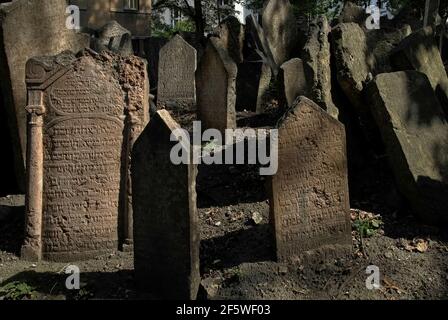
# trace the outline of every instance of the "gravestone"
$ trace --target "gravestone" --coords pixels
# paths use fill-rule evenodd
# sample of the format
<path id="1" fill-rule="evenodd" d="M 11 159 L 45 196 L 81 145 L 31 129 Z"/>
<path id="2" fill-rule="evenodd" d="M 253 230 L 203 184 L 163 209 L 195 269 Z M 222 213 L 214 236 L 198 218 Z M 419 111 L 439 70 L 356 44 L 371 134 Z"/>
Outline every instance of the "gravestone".
<path id="1" fill-rule="evenodd" d="M 425 73 L 430 81 L 431 85 L 444 109 L 445 113 L 448 119 L 448 79 L 438 47 L 436 43 L 434 33 L 432 28 L 429 26 L 413 33 L 401 41 L 397 48 L 394 51 L 391 58 L 392 63 L 396 71 L 413 70 L 419 71 Z"/>
<path id="2" fill-rule="evenodd" d="M 168 39 L 163 37 L 151 37 L 143 40 L 144 44 L 144 50 L 146 55 L 146 59 L 148 62 L 148 71 L 150 83 L 151 90 L 156 90 L 158 86 L 158 75 L 160 50 L 168 41 Z M 152 92 L 153 94 L 156 92 Z"/>
<path id="3" fill-rule="evenodd" d="M 435 26 L 437 22 L 440 0 L 426 0 L 425 3 L 424 22 L 423 26 L 425 27 L 430 26 Z"/>
<path id="4" fill-rule="evenodd" d="M 306 96 L 308 92 L 307 84 L 304 71 L 303 61 L 298 58 L 294 58 L 284 63 L 281 67 L 281 78 L 283 82 L 284 93 L 286 98 L 287 105 L 291 106 L 298 97 L 302 95 Z"/>
<path id="5" fill-rule="evenodd" d="M 271 214 L 275 232 L 277 260 L 281 262 L 294 261 L 305 261 L 323 258 L 344 256 L 351 252 L 351 226 L 349 212 L 349 200 L 347 171 L 345 130 L 343 124 L 333 118 L 312 101 L 302 96 L 298 98 L 279 124 L 278 141 L 278 171 L 271 179 Z"/>
<path id="6" fill-rule="evenodd" d="M 196 94 L 195 75 L 197 64 L 196 50 L 190 45 L 180 36 L 177 35 L 160 50 L 159 64 L 158 91 L 157 103 L 160 108 L 167 107 L 171 110 L 173 109 L 196 110 Z"/>
<path id="7" fill-rule="evenodd" d="M 90 258 L 98 254 L 118 249 L 118 239 L 124 246 L 132 244 L 132 216 L 130 180 L 130 152 L 132 145 L 147 122 L 149 114 L 146 66 L 143 60 L 133 56 L 126 58 L 109 53 L 97 54 L 86 49 L 77 58 L 69 51 L 53 57 L 41 57 L 29 59 L 26 66 L 26 80 L 28 91 L 28 119 L 26 219 L 25 239 L 22 248 L 22 257 L 29 260 L 71 261 Z"/>
<path id="8" fill-rule="evenodd" d="M 173 130 L 181 128 L 171 117 L 167 110 L 159 110 L 153 117 L 135 144 L 132 156 L 132 176 L 134 219 L 134 257 L 135 277 L 139 288 L 144 291 L 152 293 L 155 298 L 184 300 L 196 298 L 200 281 L 199 266 L 199 244 L 200 238 L 198 226 L 198 216 L 196 204 L 196 183 L 197 167 L 194 163 L 175 165 L 170 158 L 170 154 L 173 147 L 178 144 L 181 138 Z M 175 141 L 170 140 L 172 133 L 177 137 Z"/>
<path id="9" fill-rule="evenodd" d="M 367 40 L 366 35 L 362 28 L 357 23 L 342 23 L 332 29 L 331 35 L 333 40 L 333 45 L 334 55 L 337 72 L 337 78 L 338 82 L 346 96 L 356 109 L 358 113 L 363 114 L 369 111 L 362 97 L 362 92 L 364 87 L 364 83 L 367 79 L 371 70 L 372 62 L 369 58 L 372 59 L 367 46 Z"/>
<path id="10" fill-rule="evenodd" d="M 268 0 L 263 9 L 262 22 L 264 32 L 275 62 L 278 67 L 288 60 L 294 57 L 298 52 L 298 46 L 299 42 L 298 35 L 298 26 L 289 0 Z"/>
<path id="11" fill-rule="evenodd" d="M 355 23 L 359 25 L 364 29 L 366 25 L 366 21 L 369 15 L 366 13 L 366 9 L 353 3 L 353 2 L 348 1 L 346 2 L 345 2 L 342 10 L 339 16 L 338 21 L 340 23 Z"/>
<path id="12" fill-rule="evenodd" d="M 220 130 L 223 135 L 226 129 L 232 129 L 236 128 L 236 112 L 235 108 L 236 100 L 236 89 L 237 67 L 225 49 L 220 44 L 219 39 L 215 38 L 210 38 L 208 42 L 197 72 L 196 81 L 197 89 L 198 115 L 204 129 L 212 128 Z"/>
<path id="13" fill-rule="evenodd" d="M 65 15 L 67 4 L 64 0 L 18 0 L 0 5 L 0 83 L 8 118 L 14 152 L 14 167 L 20 188 L 25 190 L 25 183 L 26 133 L 26 113 L 25 108 L 26 102 L 25 65 L 28 59 L 35 56 L 57 54 L 65 50 L 78 51 L 89 46 L 89 36 L 66 28 L 66 19 Z"/>
<path id="14" fill-rule="evenodd" d="M 277 75 L 279 66 L 275 64 L 273 56 L 263 30 L 252 14 L 246 17 L 245 33 L 245 37 L 246 43 L 249 49 L 257 54 L 263 58 L 264 63 L 266 63 L 270 66 L 272 71 L 274 75 Z"/>
<path id="15" fill-rule="evenodd" d="M 222 45 L 228 52 L 230 56 L 237 64 L 243 62 L 243 49 L 245 37 L 244 27 L 235 16 L 230 16 L 225 18 L 215 30 L 215 32 L 218 36 L 220 40 Z"/>
<path id="16" fill-rule="evenodd" d="M 339 112 L 333 101 L 331 91 L 332 91 L 331 76 L 331 53 L 329 39 L 330 28 L 326 16 L 321 17 L 317 18 L 310 24 L 310 28 L 308 38 L 303 48 L 301 56 L 304 64 L 303 68 L 309 88 L 308 97 L 318 104 L 332 116 L 337 119 Z"/>
<path id="17" fill-rule="evenodd" d="M 433 91 L 426 75 L 416 71 L 403 71 L 378 75 L 369 85 L 367 89 L 372 112 L 380 131 L 399 190 L 408 200 L 413 210 L 424 221 L 430 223 L 448 223 L 448 213 L 446 209 L 448 205 L 448 124 L 444 116 L 443 111 Z"/>
<path id="18" fill-rule="evenodd" d="M 130 31 L 121 26 L 118 22 L 113 20 L 105 24 L 98 32 L 98 38 L 93 39 L 93 49 L 99 52 L 106 50 L 109 50 L 115 53 L 125 56 L 133 55 L 132 36 Z"/>
<path id="19" fill-rule="evenodd" d="M 262 112 L 267 101 L 267 93 L 272 75 L 270 67 L 265 63 L 257 61 L 246 61 L 238 66 L 238 70 L 236 86 L 237 87 L 236 108 L 237 111 L 249 110 L 250 111 Z"/>

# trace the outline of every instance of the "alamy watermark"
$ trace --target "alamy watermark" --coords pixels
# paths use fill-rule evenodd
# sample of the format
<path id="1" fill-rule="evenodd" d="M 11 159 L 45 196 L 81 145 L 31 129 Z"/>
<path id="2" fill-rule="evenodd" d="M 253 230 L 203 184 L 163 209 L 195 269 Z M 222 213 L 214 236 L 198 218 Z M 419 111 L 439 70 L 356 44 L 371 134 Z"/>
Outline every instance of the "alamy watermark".
<path id="1" fill-rule="evenodd" d="M 381 288 L 380 277 L 380 270 L 378 266 L 374 265 L 369 265 L 366 269 L 365 273 L 369 275 L 366 279 L 365 283 L 368 290 L 376 290 Z"/>

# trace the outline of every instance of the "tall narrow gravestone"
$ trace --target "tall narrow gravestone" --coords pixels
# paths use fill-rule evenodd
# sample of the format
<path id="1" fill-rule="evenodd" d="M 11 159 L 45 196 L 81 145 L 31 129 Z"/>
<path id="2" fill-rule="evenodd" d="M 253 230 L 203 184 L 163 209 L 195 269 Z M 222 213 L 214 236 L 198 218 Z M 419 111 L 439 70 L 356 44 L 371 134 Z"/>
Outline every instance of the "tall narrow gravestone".
<path id="1" fill-rule="evenodd" d="M 197 166 L 190 161 L 189 164 L 174 164 L 170 158 L 173 147 L 182 139 L 173 130 L 181 128 L 171 117 L 167 110 L 160 110 L 153 117 L 135 144 L 132 156 L 132 175 L 134 219 L 134 264 L 136 281 L 141 290 L 152 293 L 155 298 L 174 299 L 195 299 L 198 291 L 200 279 L 199 270 L 199 244 L 198 217 L 196 205 L 196 184 Z"/>
<path id="2" fill-rule="evenodd" d="M 137 57 L 125 58 L 106 53 L 100 55 L 84 51 L 78 58 L 68 52 L 56 56 L 30 59 L 26 66 L 26 79 L 28 91 L 28 122 L 26 220 L 26 231 L 22 254 L 23 258 L 31 260 L 45 259 L 59 261 L 83 259 L 111 250 L 116 250 L 119 238 L 125 244 L 132 243 L 132 216 L 129 166 L 131 147 L 148 120 L 148 88 L 145 62 Z"/>
<path id="3" fill-rule="evenodd" d="M 347 255 L 351 250 L 351 229 L 349 213 L 349 201 L 347 171 L 345 130 L 343 125 L 333 118 L 315 103 L 304 97 L 299 97 L 295 102 L 279 125 L 278 157 L 278 172 L 272 177 L 271 186 L 271 215 L 275 231 L 277 260 L 282 261 L 292 261 L 305 260 L 316 257 L 333 257 Z"/>
<path id="4" fill-rule="evenodd" d="M 195 75 L 197 64 L 196 50 L 180 36 L 177 35 L 161 49 L 159 59 L 158 92 L 158 96 L 157 103 L 159 107 L 168 107 L 169 109 L 178 108 L 186 110 L 192 110 L 196 109 L 196 96 Z"/>
<path id="5" fill-rule="evenodd" d="M 298 32 L 298 26 L 294 15 L 293 8 L 289 1 L 290 0 L 267 0 L 263 9 L 262 22 L 264 32 L 275 62 L 278 67 L 288 60 L 294 57 L 298 52 L 299 39 Z"/>
<path id="6" fill-rule="evenodd" d="M 206 48 L 196 75 L 197 83 L 198 105 L 198 114 L 204 128 L 206 129 L 211 128 L 220 130 L 224 134 L 224 129 L 232 129 L 236 128 L 236 113 L 235 109 L 236 99 L 236 89 L 237 67 L 226 51 L 220 44 L 219 39 L 215 38 L 210 38 Z"/>

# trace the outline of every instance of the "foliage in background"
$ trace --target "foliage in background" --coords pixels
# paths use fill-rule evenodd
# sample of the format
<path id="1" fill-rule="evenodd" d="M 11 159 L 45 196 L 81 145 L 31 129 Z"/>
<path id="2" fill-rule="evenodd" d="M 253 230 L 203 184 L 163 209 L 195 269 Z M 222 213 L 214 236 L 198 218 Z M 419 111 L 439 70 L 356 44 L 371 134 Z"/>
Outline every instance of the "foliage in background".
<path id="1" fill-rule="evenodd" d="M 154 36 L 158 37 L 162 37 L 169 38 L 173 37 L 176 33 L 181 32 L 194 32 L 195 28 L 194 23 L 190 20 L 181 20 L 183 21 L 178 21 L 174 27 L 172 27 L 160 21 L 155 22 L 152 26 L 152 30 L 151 34 Z"/>

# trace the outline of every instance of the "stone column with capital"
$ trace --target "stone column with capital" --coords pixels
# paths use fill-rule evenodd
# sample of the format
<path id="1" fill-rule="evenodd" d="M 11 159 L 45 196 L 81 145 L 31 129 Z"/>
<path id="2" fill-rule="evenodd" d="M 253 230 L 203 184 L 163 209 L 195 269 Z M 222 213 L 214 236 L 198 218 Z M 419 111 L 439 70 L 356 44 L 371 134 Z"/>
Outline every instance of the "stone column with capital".
<path id="1" fill-rule="evenodd" d="M 37 261 L 41 260 L 42 250 L 42 210 L 43 202 L 42 200 L 43 190 L 43 117 L 45 110 L 43 99 L 43 91 L 39 90 L 28 90 L 28 103 L 26 110 L 28 114 L 27 133 L 27 165 L 26 172 L 27 178 L 26 189 L 27 187 L 26 207 L 25 236 L 23 245 L 21 249 L 21 257 L 26 260 Z"/>

